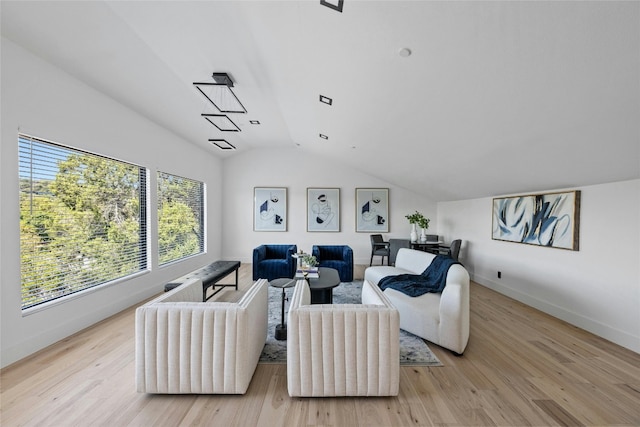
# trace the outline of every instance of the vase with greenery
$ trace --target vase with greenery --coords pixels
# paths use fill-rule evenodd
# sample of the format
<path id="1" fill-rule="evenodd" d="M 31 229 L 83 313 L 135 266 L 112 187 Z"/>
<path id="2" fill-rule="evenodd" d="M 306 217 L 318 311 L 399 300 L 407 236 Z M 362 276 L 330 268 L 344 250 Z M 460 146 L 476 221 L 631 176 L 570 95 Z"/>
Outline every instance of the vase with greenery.
<path id="1" fill-rule="evenodd" d="M 411 242 L 416 242 L 418 239 L 416 225 L 422 228 L 422 236 L 426 241 L 426 231 L 429 225 L 430 219 L 427 218 L 421 213 L 416 210 L 415 213 L 406 215 L 406 217 L 409 221 L 412 226 L 411 237 Z"/>
<path id="2" fill-rule="evenodd" d="M 302 257 L 302 268 L 303 270 L 307 270 L 317 266 L 318 262 L 316 257 L 310 254 L 304 254 Z"/>

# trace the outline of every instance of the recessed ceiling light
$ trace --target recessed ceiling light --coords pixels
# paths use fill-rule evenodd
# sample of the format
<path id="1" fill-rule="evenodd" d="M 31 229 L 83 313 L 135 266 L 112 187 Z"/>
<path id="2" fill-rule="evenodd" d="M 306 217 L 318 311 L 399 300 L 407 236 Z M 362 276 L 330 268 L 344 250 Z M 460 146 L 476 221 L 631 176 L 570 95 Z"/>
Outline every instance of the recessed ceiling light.
<path id="1" fill-rule="evenodd" d="M 319 137 L 323 139 L 328 140 L 328 136 L 323 134 L 319 134 Z"/>
<path id="2" fill-rule="evenodd" d="M 403 48 L 399 50 L 399 55 L 402 57 L 409 57 L 412 53 L 412 51 L 408 48 Z"/>
<path id="3" fill-rule="evenodd" d="M 320 102 L 330 105 L 332 105 L 332 98 L 327 97 L 323 95 L 319 95 L 319 98 Z"/>
<path id="4" fill-rule="evenodd" d="M 250 124 L 259 125 L 260 123 L 260 121 L 258 120 L 250 120 L 250 122 L 249 120 Z"/>

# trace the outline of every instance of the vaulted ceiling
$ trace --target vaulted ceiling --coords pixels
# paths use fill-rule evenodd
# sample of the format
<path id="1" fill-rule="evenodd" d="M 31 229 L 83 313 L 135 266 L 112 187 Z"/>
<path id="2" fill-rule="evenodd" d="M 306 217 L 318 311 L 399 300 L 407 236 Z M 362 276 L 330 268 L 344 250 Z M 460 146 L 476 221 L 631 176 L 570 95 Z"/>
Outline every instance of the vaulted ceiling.
<path id="1" fill-rule="evenodd" d="M 1 34 L 186 140 L 224 158 L 255 148 L 286 147 L 334 159 L 437 201 L 571 187 L 640 178 L 640 2 L 490 2 L 368 1 L 344 0 L 342 13 L 314 1 L 26 1 L 1 1 Z M 228 72 L 236 84 L 233 89 L 249 113 L 229 115 L 242 132 L 220 132 L 200 116 L 217 110 L 193 87 L 193 82 L 211 81 L 212 72 Z M 236 151 L 221 151 L 207 140 L 223 138 L 236 147 Z M 320 94 L 332 98 L 331 106 L 319 101 Z M 408 57 L 399 53 L 405 48 L 412 52 Z"/>

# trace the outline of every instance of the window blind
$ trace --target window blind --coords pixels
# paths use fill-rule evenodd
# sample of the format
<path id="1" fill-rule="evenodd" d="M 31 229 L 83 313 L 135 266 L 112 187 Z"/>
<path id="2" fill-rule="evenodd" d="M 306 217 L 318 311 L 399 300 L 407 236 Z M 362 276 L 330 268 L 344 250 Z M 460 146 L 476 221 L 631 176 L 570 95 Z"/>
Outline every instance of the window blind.
<path id="1" fill-rule="evenodd" d="M 131 275 L 147 268 L 146 169 L 136 165 L 67 147 L 21 133 L 18 137 L 19 151 L 21 284 L 22 290 L 22 310 Z"/>
<path id="2" fill-rule="evenodd" d="M 158 231 L 159 265 L 161 265 L 204 252 L 204 183 L 199 181 L 163 172 L 158 171 Z"/>

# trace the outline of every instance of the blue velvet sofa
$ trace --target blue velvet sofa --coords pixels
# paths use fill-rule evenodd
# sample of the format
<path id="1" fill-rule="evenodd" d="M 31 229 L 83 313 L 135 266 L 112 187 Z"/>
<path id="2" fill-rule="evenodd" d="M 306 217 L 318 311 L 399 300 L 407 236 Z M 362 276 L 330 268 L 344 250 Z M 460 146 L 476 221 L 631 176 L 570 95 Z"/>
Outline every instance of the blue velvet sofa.
<path id="1" fill-rule="evenodd" d="M 336 269 L 339 274 L 341 282 L 349 282 L 353 281 L 353 251 L 349 246 L 343 245 L 314 245 L 312 248 L 312 255 L 315 256 L 319 263 L 319 267 L 326 267 Z"/>
<path id="2" fill-rule="evenodd" d="M 297 264 L 296 259 L 291 256 L 297 252 L 297 245 L 266 244 L 256 247 L 253 252 L 253 281 L 257 280 L 261 278 L 266 279 L 270 281 L 279 278 L 293 278 L 295 274 Z"/>

